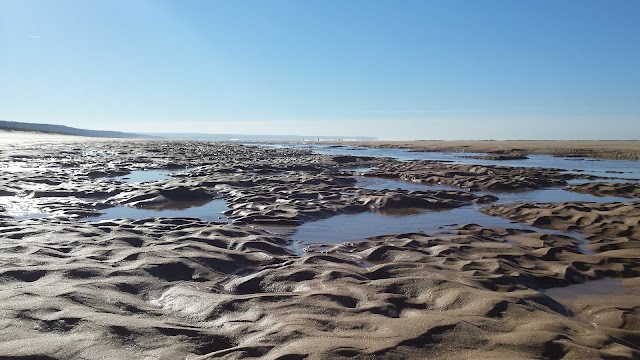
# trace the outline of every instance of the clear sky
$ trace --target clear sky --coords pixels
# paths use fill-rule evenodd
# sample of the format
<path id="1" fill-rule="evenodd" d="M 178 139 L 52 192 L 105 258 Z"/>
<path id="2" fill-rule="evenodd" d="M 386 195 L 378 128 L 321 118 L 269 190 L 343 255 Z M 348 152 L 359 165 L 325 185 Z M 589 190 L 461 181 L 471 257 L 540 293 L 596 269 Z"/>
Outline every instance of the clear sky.
<path id="1" fill-rule="evenodd" d="M 85 128 L 141 132 L 180 132 L 368 136 L 396 139 L 640 139 L 640 0 L 631 0 L 269 0 L 185 1 L 137 0 L 0 0 L 0 120 L 51 123 Z"/>

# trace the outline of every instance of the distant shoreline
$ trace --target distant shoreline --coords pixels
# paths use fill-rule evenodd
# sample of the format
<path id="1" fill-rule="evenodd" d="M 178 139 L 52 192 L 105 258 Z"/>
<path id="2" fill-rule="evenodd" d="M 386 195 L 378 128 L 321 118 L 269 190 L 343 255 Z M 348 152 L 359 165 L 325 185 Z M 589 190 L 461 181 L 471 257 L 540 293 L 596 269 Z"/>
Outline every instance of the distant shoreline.
<path id="1" fill-rule="evenodd" d="M 406 148 L 412 151 L 427 152 L 460 152 L 505 153 L 546 154 L 562 157 L 586 157 L 608 159 L 633 160 L 640 160 L 640 140 L 517 140 L 495 141 L 471 140 L 442 141 L 438 140 L 429 140 L 427 141 L 333 141 L 307 142 L 308 143 L 316 143 L 383 148 Z"/>
<path id="2" fill-rule="evenodd" d="M 387 141 L 382 140 L 362 141 L 350 141 L 322 140 L 318 141 L 300 140 L 250 140 L 246 142 L 259 144 L 278 143 L 282 142 L 352 146 L 359 146 L 377 148 L 403 148 L 418 152 L 461 152 L 504 153 L 545 154 L 562 157 L 583 157 L 607 159 L 634 160 L 640 160 L 640 140 L 513 140 L 497 141 L 475 140 L 457 140 L 453 141 L 443 140 Z M 147 139 L 136 139 L 89 137 L 48 133 L 7 130 L 0 130 L 0 143 L 24 143 L 48 141 L 150 141 L 159 140 L 182 141 L 193 141 L 195 140 Z"/>

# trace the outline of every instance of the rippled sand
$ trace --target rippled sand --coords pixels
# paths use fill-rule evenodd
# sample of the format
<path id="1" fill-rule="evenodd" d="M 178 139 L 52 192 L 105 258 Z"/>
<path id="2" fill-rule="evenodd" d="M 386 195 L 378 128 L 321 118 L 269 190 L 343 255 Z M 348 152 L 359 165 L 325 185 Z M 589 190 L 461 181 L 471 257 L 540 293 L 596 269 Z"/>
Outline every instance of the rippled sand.
<path id="1" fill-rule="evenodd" d="M 640 357 L 640 206 L 636 184 L 582 185 L 569 189 L 595 195 L 613 194 L 629 199 L 623 202 L 502 203 L 500 190 L 521 191 L 567 186 L 567 181 L 589 177 L 550 169 L 517 169 L 495 166 L 478 166 L 346 156 L 315 155 L 306 151 L 187 141 L 114 141 L 59 138 L 55 141 L 15 142 L 1 146 L 0 180 L 0 356 L 13 358 L 103 359 L 112 358 L 341 359 L 414 359 L 517 358 L 616 359 Z M 290 233 L 303 224 L 348 214 L 411 214 L 435 212 L 450 225 L 439 231 L 391 231 L 345 243 L 332 243 L 327 230 L 324 245 L 313 239 L 293 239 Z M 174 217 L 102 219 L 101 214 L 112 208 L 179 209 L 224 200 L 229 208 L 224 214 L 210 214 L 206 219 Z M 410 190 L 360 187 L 351 169 L 372 168 L 365 176 L 438 184 L 438 189 Z M 126 181 L 123 176 L 142 169 L 163 169 L 174 175 L 147 182 Z M 477 209 L 498 219 L 503 226 L 470 223 L 457 215 Z M 343 226 L 368 227 L 366 222 L 348 223 Z"/>

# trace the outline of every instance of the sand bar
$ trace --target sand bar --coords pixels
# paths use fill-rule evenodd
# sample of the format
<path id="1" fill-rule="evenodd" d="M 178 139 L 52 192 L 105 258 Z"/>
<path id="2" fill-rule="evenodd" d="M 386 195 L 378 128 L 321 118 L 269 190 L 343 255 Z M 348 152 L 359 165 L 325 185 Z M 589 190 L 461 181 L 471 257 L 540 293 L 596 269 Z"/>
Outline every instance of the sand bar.
<path id="1" fill-rule="evenodd" d="M 564 140 L 560 141 L 542 140 L 529 141 L 523 140 L 483 141 L 465 141 L 461 140 L 451 141 L 433 141 L 426 140 L 422 141 L 354 141 L 334 142 L 330 143 L 372 147 L 388 147 L 407 148 L 416 151 L 457 151 L 499 153 L 509 153 L 518 152 L 534 154 L 548 154 L 556 156 L 588 157 L 618 159 L 629 159 L 636 160 L 640 159 L 640 141 L 636 140 L 609 141 L 605 140 Z"/>

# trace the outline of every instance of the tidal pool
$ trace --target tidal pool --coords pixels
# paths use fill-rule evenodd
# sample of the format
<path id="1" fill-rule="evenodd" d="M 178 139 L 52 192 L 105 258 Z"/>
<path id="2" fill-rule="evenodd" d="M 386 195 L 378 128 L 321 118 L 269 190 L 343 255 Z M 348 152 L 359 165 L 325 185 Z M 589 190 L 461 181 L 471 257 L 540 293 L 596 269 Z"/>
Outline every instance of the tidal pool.
<path id="1" fill-rule="evenodd" d="M 603 279 L 593 280 L 578 284 L 575 284 L 563 287 L 545 289 L 543 293 L 559 301 L 568 301 L 575 300 L 586 297 L 605 296 L 613 294 L 627 294 L 640 296 L 640 292 L 636 289 L 624 287 L 620 279 L 610 278 L 605 278 Z"/>
<path id="2" fill-rule="evenodd" d="M 496 192 L 484 191 L 474 193 L 480 195 L 494 195 L 500 199 L 496 202 L 502 204 L 524 202 L 530 203 L 557 202 L 595 202 L 599 203 L 612 202 L 628 202 L 633 200 L 627 198 L 611 196 L 597 196 L 569 191 L 558 188 L 544 188 L 542 189 L 526 191 Z M 454 190 L 459 191 L 463 191 L 463 189 L 438 185 L 433 185 L 407 181 L 391 179 L 361 176 L 356 176 L 356 187 L 374 190 L 382 190 L 387 189 L 391 190 L 400 189 L 410 191 Z"/>
<path id="3" fill-rule="evenodd" d="M 167 179 L 171 177 L 170 175 L 173 171 L 166 169 L 149 169 L 145 170 L 136 170 L 132 171 L 128 174 L 112 178 L 111 179 L 129 183 L 138 183 L 155 181 Z"/>
<path id="4" fill-rule="evenodd" d="M 510 221 L 500 217 L 487 215 L 481 212 L 474 206 L 468 206 L 453 209 L 437 211 L 416 209 L 404 209 L 392 212 L 366 212 L 354 214 L 341 214 L 326 219 L 305 223 L 297 227 L 291 235 L 294 250 L 299 253 L 303 252 L 304 247 L 313 244 L 336 244 L 357 241 L 362 241 L 368 238 L 382 235 L 415 232 L 432 235 L 437 234 L 448 234 L 452 229 L 467 224 L 475 224 L 485 227 L 495 227 L 517 229 L 557 235 L 571 236 L 580 242 L 579 247 L 584 254 L 594 253 L 587 249 L 588 241 L 580 232 L 568 232 L 538 228 L 522 223 Z"/>
<path id="5" fill-rule="evenodd" d="M 307 149 L 319 154 L 382 157 L 390 157 L 401 161 L 424 160 L 430 160 L 443 161 L 461 164 L 490 165 L 496 165 L 514 167 L 533 167 L 566 169 L 567 173 L 586 174 L 610 178 L 640 180 L 640 161 L 630 160 L 621 160 L 563 157 L 556 157 L 549 155 L 540 155 L 534 154 L 528 155 L 528 159 L 518 160 L 491 160 L 468 158 L 468 156 L 476 156 L 487 155 L 482 153 L 460 152 L 416 152 L 399 148 L 375 148 L 344 146 L 339 146 L 328 144 L 301 144 L 284 143 L 270 145 L 272 146 Z"/>
<path id="6" fill-rule="evenodd" d="M 181 217 L 196 218 L 207 221 L 228 222 L 231 220 L 222 213 L 230 209 L 224 200 L 211 200 L 213 201 L 189 202 L 174 202 L 169 205 L 157 208 L 139 208 L 124 206 L 118 206 L 98 211 L 102 214 L 96 217 L 85 218 L 86 221 L 95 221 L 119 218 L 127 218 L 136 220 L 145 218 L 158 217 Z"/>

